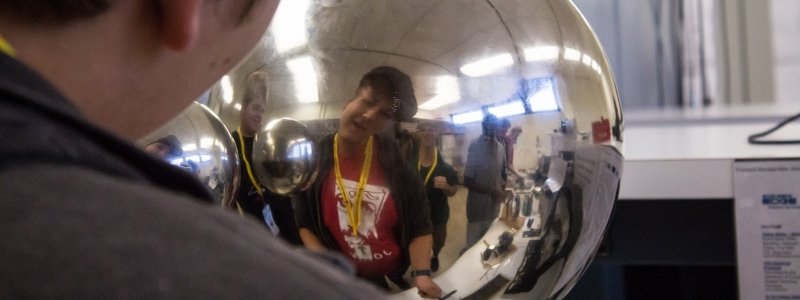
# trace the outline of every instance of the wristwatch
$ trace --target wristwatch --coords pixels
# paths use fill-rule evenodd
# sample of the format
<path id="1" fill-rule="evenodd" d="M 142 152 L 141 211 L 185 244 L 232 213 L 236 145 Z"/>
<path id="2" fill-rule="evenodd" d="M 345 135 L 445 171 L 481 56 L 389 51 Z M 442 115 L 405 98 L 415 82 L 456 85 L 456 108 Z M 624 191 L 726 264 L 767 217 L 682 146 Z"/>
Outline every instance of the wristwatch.
<path id="1" fill-rule="evenodd" d="M 412 270 L 411 273 L 411 277 L 424 276 L 426 276 L 431 277 L 432 273 L 430 269 L 425 269 L 423 270 Z"/>

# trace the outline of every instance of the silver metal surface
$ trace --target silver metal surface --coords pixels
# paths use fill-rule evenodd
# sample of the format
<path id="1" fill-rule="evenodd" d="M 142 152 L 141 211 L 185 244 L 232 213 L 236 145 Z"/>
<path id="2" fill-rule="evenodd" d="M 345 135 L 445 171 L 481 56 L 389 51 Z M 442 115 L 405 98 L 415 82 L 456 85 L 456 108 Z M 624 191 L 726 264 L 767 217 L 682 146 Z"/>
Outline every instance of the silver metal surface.
<path id="1" fill-rule="evenodd" d="M 481 135 L 482 110 L 502 116 L 506 113 L 511 125 L 523 129 L 515 146 L 513 165 L 525 178 L 509 181 L 507 202 L 480 244 L 464 245 L 465 217 L 463 211 L 451 207 L 447 246 L 456 251 L 443 251 L 441 261 L 449 261 L 433 278 L 445 292 L 455 290 L 454 298 L 560 299 L 572 288 L 597 251 L 613 208 L 622 167 L 622 115 L 611 70 L 598 40 L 576 7 L 568 0 L 294 0 L 282 2 L 271 28 L 251 56 L 211 90 L 207 104 L 229 127 L 237 124 L 246 75 L 256 70 L 269 73 L 266 119 L 293 118 L 309 126 L 311 136 L 334 131 L 344 104 L 353 97 L 360 76 L 376 66 L 389 65 L 410 75 L 420 107 L 414 121 L 400 126 L 413 132 L 417 123 L 432 122 L 444 130 L 438 147 L 444 159 L 463 175 L 469 144 Z M 308 135 L 299 133 L 301 128 L 276 126 L 260 132 L 256 143 L 260 177 L 274 190 L 286 193 L 296 188 L 306 170 L 308 156 L 298 161 L 287 159 Z M 394 295 L 399 298 L 416 298 L 415 289 Z M 475 120 L 455 123 L 470 112 L 478 113 Z M 510 247 L 500 236 L 514 235 Z M 487 248 L 492 250 L 487 261 L 480 259 Z M 464 187 L 455 197 L 464 197 L 468 192 Z M 458 251 L 466 245 L 468 250 L 458 258 Z"/>
<path id="2" fill-rule="evenodd" d="M 167 162 L 195 175 L 211 192 L 218 204 L 226 207 L 233 202 L 239 185 L 240 175 L 238 155 L 235 144 L 228 130 L 215 114 L 206 107 L 195 102 L 170 122 L 140 140 L 138 144 L 153 155 L 163 159 Z M 167 142 L 170 151 L 155 153 L 154 148 L 162 146 L 162 142 Z"/>
<path id="3" fill-rule="evenodd" d="M 315 144 L 305 125 L 291 119 L 281 118 L 269 122 L 256 136 L 254 142 L 253 155 L 254 169 L 260 181 L 267 188 L 275 193 L 285 195 L 289 194 L 308 183 L 312 176 L 315 165 Z"/>

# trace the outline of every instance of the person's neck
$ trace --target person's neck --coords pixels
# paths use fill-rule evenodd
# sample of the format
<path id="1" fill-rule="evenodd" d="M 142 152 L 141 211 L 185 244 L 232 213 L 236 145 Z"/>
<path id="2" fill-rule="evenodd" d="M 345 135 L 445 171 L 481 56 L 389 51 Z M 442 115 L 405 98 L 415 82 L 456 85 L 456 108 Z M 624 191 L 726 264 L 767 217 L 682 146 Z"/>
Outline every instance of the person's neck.
<path id="1" fill-rule="evenodd" d="M 243 137 L 247 138 L 251 138 L 255 136 L 256 134 L 255 130 L 250 130 L 245 128 L 241 128 L 241 131 L 240 131 Z"/>
<path id="2" fill-rule="evenodd" d="M 94 26 L 92 22 L 83 21 L 64 26 L 50 28 L 41 26 L 32 26 L 28 27 L 17 24 L 0 23 L 3 28 L 3 36 L 16 50 L 16 59 L 39 74 L 78 109 L 83 116 L 96 125 L 130 140 L 135 140 L 155 129 L 153 124 L 164 124 L 174 115 L 164 114 L 164 111 L 175 111 L 175 115 L 191 102 L 169 101 L 161 101 L 156 99 L 172 99 L 172 95 L 161 95 L 150 87 L 150 78 L 141 74 L 150 74 L 149 60 L 153 57 L 145 57 L 144 53 L 152 54 L 157 51 L 147 48 L 153 45 L 131 46 L 130 37 L 111 34 L 125 29 L 121 26 Z M 141 99 L 152 99 L 151 103 L 144 103 Z"/>
<path id="3" fill-rule="evenodd" d="M 422 146 L 420 149 L 420 154 L 419 158 L 420 160 L 420 164 L 423 166 L 428 166 L 432 165 L 436 154 L 435 152 L 436 148 L 435 146 Z"/>
<path id="4" fill-rule="evenodd" d="M 355 140 L 343 138 L 342 136 L 338 136 L 338 150 L 339 156 L 344 158 L 353 159 L 359 158 L 364 156 L 368 138 L 363 140 Z"/>

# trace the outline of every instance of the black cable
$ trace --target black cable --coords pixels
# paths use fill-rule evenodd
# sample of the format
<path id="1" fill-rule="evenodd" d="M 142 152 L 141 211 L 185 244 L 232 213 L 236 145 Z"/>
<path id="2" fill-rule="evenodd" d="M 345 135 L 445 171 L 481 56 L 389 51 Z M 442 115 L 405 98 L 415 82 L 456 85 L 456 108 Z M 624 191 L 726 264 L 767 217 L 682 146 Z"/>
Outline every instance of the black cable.
<path id="1" fill-rule="evenodd" d="M 750 144 L 763 145 L 781 145 L 796 144 L 800 144 L 800 140 L 759 140 L 759 138 L 763 137 L 770 134 L 775 131 L 781 128 L 787 124 L 800 118 L 800 113 L 799 113 L 782 121 L 778 124 L 772 128 L 763 132 L 754 134 L 748 136 L 748 141 Z"/>

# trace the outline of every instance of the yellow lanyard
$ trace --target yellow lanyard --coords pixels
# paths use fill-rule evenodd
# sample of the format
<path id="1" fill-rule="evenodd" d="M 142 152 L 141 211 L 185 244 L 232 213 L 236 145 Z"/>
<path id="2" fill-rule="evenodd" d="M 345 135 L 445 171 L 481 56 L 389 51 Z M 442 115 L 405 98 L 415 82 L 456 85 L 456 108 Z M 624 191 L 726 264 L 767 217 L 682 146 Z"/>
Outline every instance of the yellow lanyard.
<path id="1" fill-rule="evenodd" d="M 428 172 L 424 180 L 424 185 L 428 185 L 427 184 L 438 162 L 438 152 L 435 147 L 434 150 L 434 159 L 433 163 Z M 419 161 L 418 159 L 418 163 L 417 167 L 419 172 L 421 169 L 421 155 Z"/>
<path id="2" fill-rule="evenodd" d="M 5 40 L 0 34 L 0 52 L 2 52 L 8 55 L 9 56 L 14 57 L 16 53 L 14 48 L 10 45 L 7 40 Z"/>
<path id="3" fill-rule="evenodd" d="M 334 137 L 334 158 L 336 182 L 344 200 L 347 213 L 354 237 L 358 235 L 358 229 L 361 219 L 361 212 L 363 193 L 365 187 L 370 173 L 373 148 L 373 138 L 371 135 L 367 142 L 359 180 L 356 193 L 356 198 L 355 209 L 353 209 L 350 199 L 344 185 L 342 175 L 340 169 L 338 150 L 338 132 Z"/>
<path id="4" fill-rule="evenodd" d="M 261 188 L 254 176 L 246 155 L 245 148 L 245 143 L 241 132 L 241 128 L 238 128 L 237 131 L 241 147 L 241 154 L 244 162 L 247 173 L 251 182 L 256 189 L 257 193 L 261 196 L 263 196 L 262 193 Z"/>

